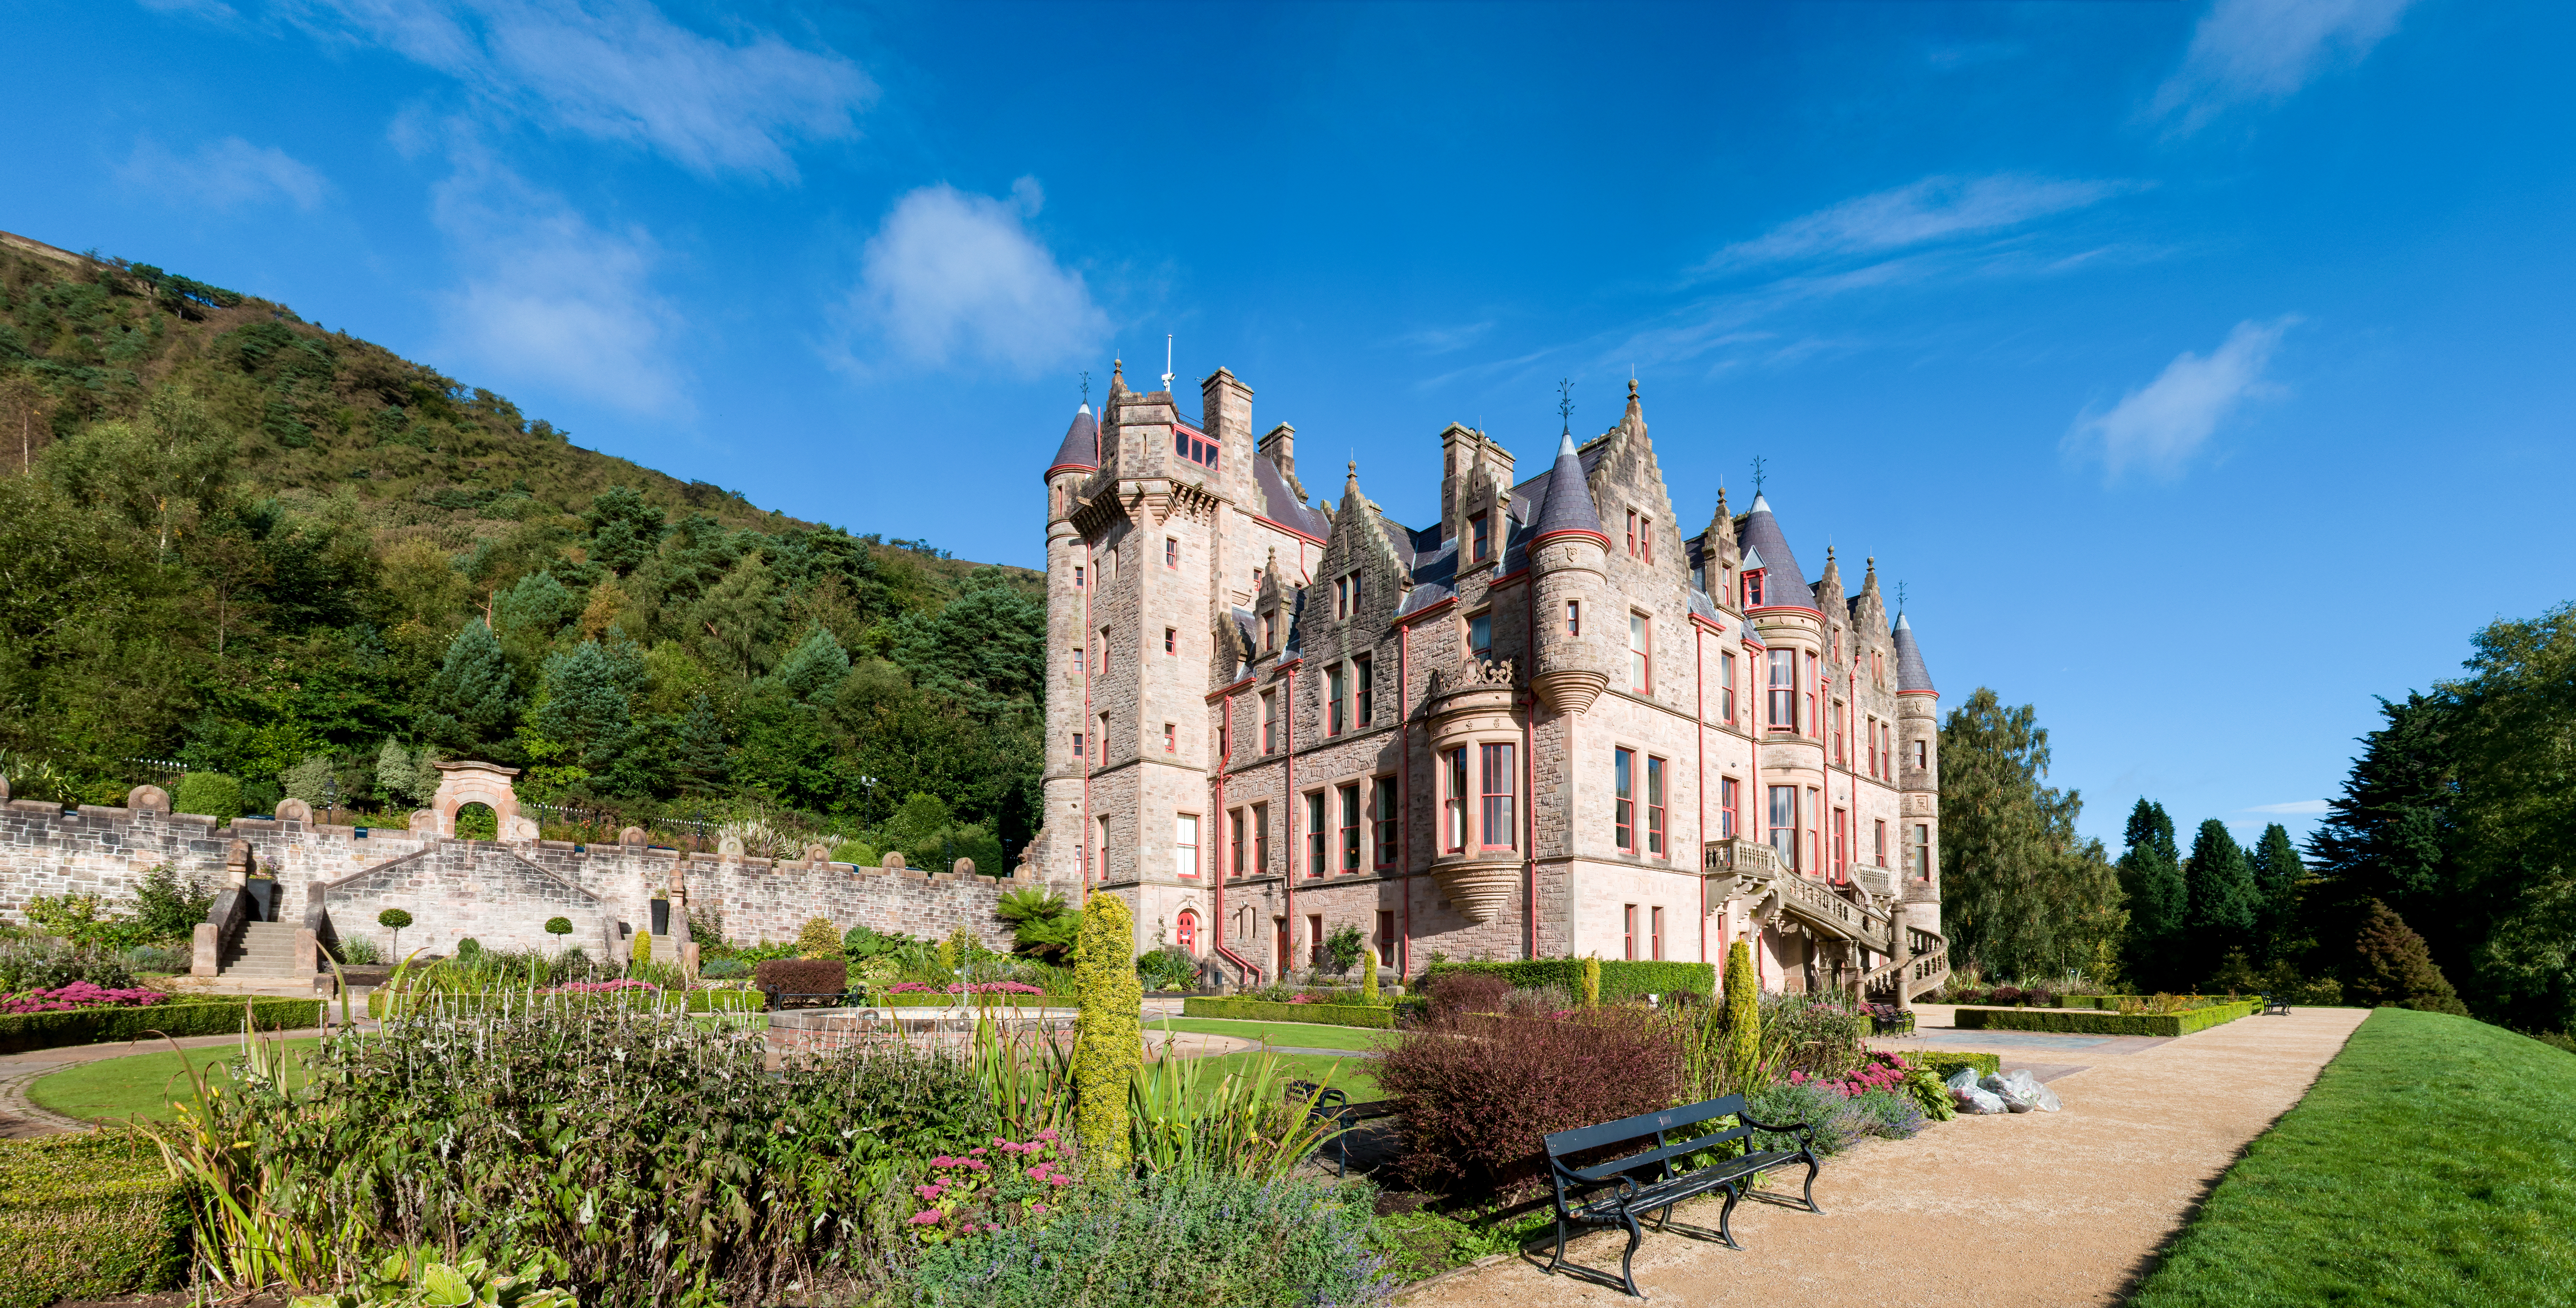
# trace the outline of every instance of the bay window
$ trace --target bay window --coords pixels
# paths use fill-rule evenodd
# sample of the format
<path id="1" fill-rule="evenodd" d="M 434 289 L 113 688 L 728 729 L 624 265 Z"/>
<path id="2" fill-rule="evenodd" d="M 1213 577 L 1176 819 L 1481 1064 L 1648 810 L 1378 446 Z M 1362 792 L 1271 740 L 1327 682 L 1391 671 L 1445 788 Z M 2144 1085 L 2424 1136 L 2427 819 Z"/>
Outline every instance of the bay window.
<path id="1" fill-rule="evenodd" d="M 1487 743 L 1480 746 L 1481 846 L 1488 849 L 1508 849 L 1516 846 L 1516 833 L 1514 824 L 1516 789 L 1514 770 L 1515 745 L 1505 743 Z"/>

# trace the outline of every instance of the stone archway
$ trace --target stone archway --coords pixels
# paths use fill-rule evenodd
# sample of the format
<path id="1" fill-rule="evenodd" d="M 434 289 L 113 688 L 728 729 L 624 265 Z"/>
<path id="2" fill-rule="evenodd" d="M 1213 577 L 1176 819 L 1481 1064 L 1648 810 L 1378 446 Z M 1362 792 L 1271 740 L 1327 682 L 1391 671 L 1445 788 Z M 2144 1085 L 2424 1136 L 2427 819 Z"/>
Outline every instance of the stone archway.
<path id="1" fill-rule="evenodd" d="M 459 809 L 472 802 L 488 805 L 496 816 L 497 838 L 504 841 L 535 838 L 521 833 L 532 825 L 520 817 L 512 780 L 520 770 L 480 761 L 441 761 L 433 764 L 440 774 L 440 783 L 428 806 L 435 816 L 437 834 L 451 839 L 457 836 L 456 817 Z"/>

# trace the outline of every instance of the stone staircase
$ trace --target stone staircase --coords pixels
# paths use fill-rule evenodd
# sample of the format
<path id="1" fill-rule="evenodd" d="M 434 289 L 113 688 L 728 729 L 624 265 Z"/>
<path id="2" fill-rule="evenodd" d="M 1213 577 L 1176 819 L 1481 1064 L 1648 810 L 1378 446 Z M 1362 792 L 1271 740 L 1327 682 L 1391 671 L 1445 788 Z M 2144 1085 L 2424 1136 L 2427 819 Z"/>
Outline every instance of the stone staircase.
<path id="1" fill-rule="evenodd" d="M 222 950 L 215 977 L 175 977 L 169 982 L 172 990 L 231 995 L 311 998 L 329 985 L 327 977 L 298 967 L 297 949 L 301 928 L 299 923 L 253 921 L 244 923 L 240 937 Z"/>

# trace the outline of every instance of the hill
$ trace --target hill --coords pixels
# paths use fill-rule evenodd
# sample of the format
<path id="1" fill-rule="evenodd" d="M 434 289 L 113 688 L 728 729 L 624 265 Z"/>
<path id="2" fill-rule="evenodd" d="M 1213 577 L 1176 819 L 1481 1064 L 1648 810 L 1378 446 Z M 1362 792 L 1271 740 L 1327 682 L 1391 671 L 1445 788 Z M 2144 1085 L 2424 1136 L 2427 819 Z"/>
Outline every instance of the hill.
<path id="1" fill-rule="evenodd" d="M 266 300 L 161 269 L 0 234 L 0 634 L 0 767 L 15 785 L 100 803 L 183 770 L 237 780 L 251 812 L 327 776 L 337 798 L 395 813 L 417 800 L 421 753 L 484 756 L 527 768 L 523 792 L 606 822 L 765 812 L 786 825 L 886 840 L 1018 844 L 1034 820 L 1042 579 L 759 509 L 739 494 L 586 449 L 513 403 Z M 894 830 L 881 830 L 912 795 L 927 795 Z"/>

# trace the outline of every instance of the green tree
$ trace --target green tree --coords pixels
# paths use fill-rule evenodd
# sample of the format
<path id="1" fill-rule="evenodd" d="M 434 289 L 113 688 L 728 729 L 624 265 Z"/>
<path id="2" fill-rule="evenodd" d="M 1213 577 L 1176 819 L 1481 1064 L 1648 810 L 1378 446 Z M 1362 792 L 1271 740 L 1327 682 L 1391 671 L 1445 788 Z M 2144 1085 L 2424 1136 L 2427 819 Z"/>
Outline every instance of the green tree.
<path id="1" fill-rule="evenodd" d="M 140 422 L 114 421 L 98 424 L 47 452 L 47 472 L 76 502 L 115 513 L 152 538 L 156 558 L 167 558 L 177 539 L 213 513 L 223 501 L 239 437 L 216 420 L 200 400 L 175 386 L 165 386 L 155 392 Z"/>
<path id="2" fill-rule="evenodd" d="M 679 771 L 688 785 L 701 788 L 715 786 L 726 780 L 729 770 L 724 728 L 709 696 L 701 691 L 690 702 L 687 713 L 680 721 L 676 760 Z"/>
<path id="3" fill-rule="evenodd" d="M 629 574 L 653 554 L 667 530 L 663 512 L 647 503 L 634 488 L 621 485 L 610 487 L 595 498 L 582 515 L 591 532 L 586 549 L 587 558 L 621 576 Z"/>
<path id="4" fill-rule="evenodd" d="M 2221 820 L 2212 817 L 2200 825 L 2183 870 L 2190 904 L 2186 920 L 2189 937 L 2187 978 L 2196 985 L 2210 975 L 2230 950 L 2249 950 L 2255 943 L 2259 903 L 2251 865 Z"/>
<path id="5" fill-rule="evenodd" d="M 2032 706 L 2004 707 L 1991 689 L 1980 687 L 1944 722 L 1941 737 L 1942 840 L 1945 864 L 1943 922 L 1953 960 L 1972 962 L 1995 976 L 2054 974 L 2088 963 L 2093 942 L 2085 927 L 2118 902 L 2118 882 L 2095 846 L 2079 841 L 2073 828 L 2082 806 L 2078 793 L 2045 786 L 2050 747 Z"/>
<path id="6" fill-rule="evenodd" d="M 548 640 L 580 611 L 580 601 L 547 569 L 526 574 L 496 598 L 495 615 L 500 627 L 515 634 L 523 632 L 539 642 Z"/>
<path id="7" fill-rule="evenodd" d="M 808 702 L 837 690 L 851 668 L 851 661 L 845 649 L 828 629 L 818 626 L 779 664 L 775 679 L 797 699 Z"/>
<path id="8" fill-rule="evenodd" d="M 2300 938 L 2300 898 L 2308 874 L 2283 824 L 2269 824 L 2250 857 L 2257 902 L 2256 957 L 2266 970 L 2304 955 L 2311 942 Z"/>
<path id="9" fill-rule="evenodd" d="M 599 777 L 610 773 L 632 744 L 633 724 L 629 697 L 608 654 L 597 641 L 586 641 L 569 652 L 552 655 L 544 666 L 544 699 L 532 715 L 533 725 L 549 740 L 567 748 L 582 768 Z"/>
<path id="10" fill-rule="evenodd" d="M 460 749 L 480 749 L 501 738 L 518 705 L 507 660 L 491 628 L 479 619 L 466 624 L 451 641 L 439 671 L 430 684 L 421 723 L 422 733 Z"/>
<path id="11" fill-rule="evenodd" d="M 1005 585 L 997 570 L 987 569 L 966 579 L 967 590 L 933 616 L 907 614 L 895 624 L 893 657 L 923 686 L 959 700 L 980 713 L 1000 712 L 1007 700 L 1034 697 L 1043 686 L 1045 613 L 1042 600 Z"/>
<path id="12" fill-rule="evenodd" d="M 206 815 L 219 819 L 219 825 L 240 816 L 244 813 L 242 786 L 239 780 L 223 773 L 207 771 L 192 771 L 182 777 L 172 800 L 174 812 Z"/>
<path id="13" fill-rule="evenodd" d="M 691 640 L 705 650 L 710 662 L 751 677 L 766 664 L 781 621 L 781 605 L 766 564 L 755 552 L 737 564 L 690 609 L 689 620 Z"/>
<path id="14" fill-rule="evenodd" d="M 1762 1088 L 1764 1082 L 1761 1061 L 1762 1036 L 1760 1026 L 1759 987 L 1749 943 L 1739 939 L 1730 945 L 1721 986 L 1725 1020 L 1725 1065 L 1736 1092 L 1743 1093 Z"/>
<path id="15" fill-rule="evenodd" d="M 2576 1030 L 2576 765 L 2576 604 L 2563 604 L 2534 619 L 2497 621 L 2475 635 L 2468 677 L 2448 687 L 2463 707 L 2456 738 L 2458 788 L 2457 825 L 2463 838 L 2461 915 L 2481 929 L 2470 959 L 2470 1002 L 2482 1017 L 2534 1030 Z M 2435 959 L 2451 967 L 2437 945 Z"/>
<path id="16" fill-rule="evenodd" d="M 379 913 L 377 919 L 378 924 L 392 933 L 392 945 L 389 952 L 399 957 L 399 931 L 411 926 L 414 920 L 411 914 L 401 908 L 388 908 Z"/>
<path id="17" fill-rule="evenodd" d="M 1141 1060 L 1140 1011 L 1143 988 L 1131 959 L 1134 934 L 1133 919 L 1125 903 L 1113 894 L 1095 892 L 1086 902 L 1076 962 L 1076 981 L 1080 997 L 1074 1055 L 1075 1123 L 1082 1154 L 1110 1174 L 1124 1173 L 1131 1157 L 1129 1090 Z"/>
<path id="18" fill-rule="evenodd" d="M 2117 868 L 2129 915 L 2123 959 L 2124 970 L 2132 982 L 2148 990 L 2174 990 L 2186 986 L 2176 953 L 2181 948 L 2188 905 L 2174 826 L 2162 805 L 2140 797 L 2133 809 L 2125 833 L 2126 847 Z"/>
<path id="19" fill-rule="evenodd" d="M 2488 930 L 2484 900 L 2467 893 L 2470 873 L 2462 858 L 2466 840 L 2458 828 L 2459 783 L 2456 739 L 2466 711 L 2454 693 L 2410 692 L 2403 702 L 2379 699 L 2384 725 L 2366 735 L 2343 788 L 2308 841 L 2307 864 L 2318 881 L 2305 906 L 2302 931 L 2320 941 L 2310 966 L 2317 971 L 2343 973 L 2371 901 L 2383 902 L 2402 917 L 2428 925 L 2427 943 L 2445 969 L 2469 976 L 2472 956 Z"/>
<path id="20" fill-rule="evenodd" d="M 2383 904 L 2374 901 L 2366 906 L 2363 926 L 2356 941 L 2351 972 L 2345 990 L 2347 1000 L 2363 1007 L 2396 1006 L 2465 1016 L 2468 1011 L 2434 961 L 2423 938 Z"/>

